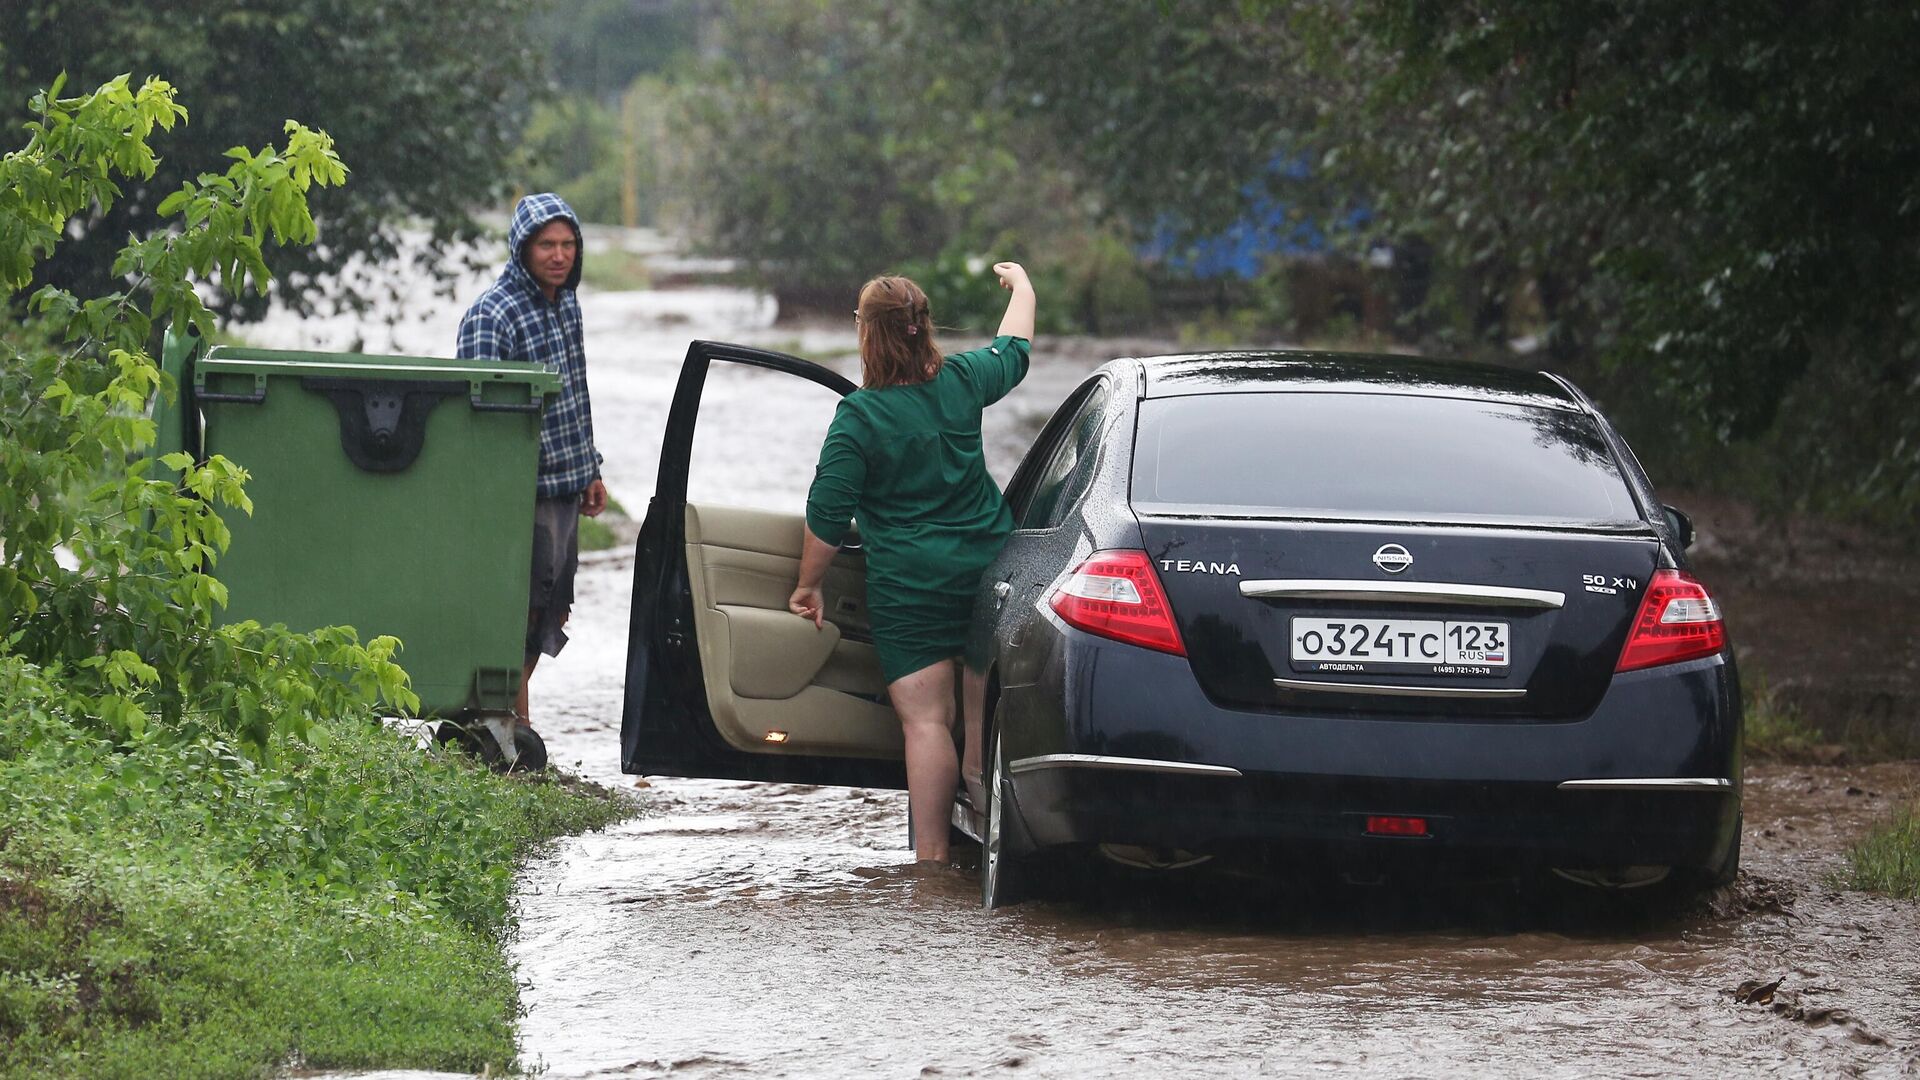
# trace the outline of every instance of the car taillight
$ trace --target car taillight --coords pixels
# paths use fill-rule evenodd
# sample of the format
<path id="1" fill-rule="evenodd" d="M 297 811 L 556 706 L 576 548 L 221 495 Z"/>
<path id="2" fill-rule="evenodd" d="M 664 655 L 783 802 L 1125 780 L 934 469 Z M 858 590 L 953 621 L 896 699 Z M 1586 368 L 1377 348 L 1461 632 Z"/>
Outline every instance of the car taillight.
<path id="1" fill-rule="evenodd" d="M 1066 623 L 1080 630 L 1111 639 L 1177 655 L 1186 655 L 1169 603 L 1146 552 L 1123 550 L 1095 553 L 1071 571 L 1049 598 L 1049 605 Z"/>
<path id="2" fill-rule="evenodd" d="M 1704 588 L 1693 576 L 1678 570 L 1658 569 L 1651 579 L 1616 667 L 1618 673 L 1716 655 L 1725 645 L 1726 635 L 1719 607 Z"/>

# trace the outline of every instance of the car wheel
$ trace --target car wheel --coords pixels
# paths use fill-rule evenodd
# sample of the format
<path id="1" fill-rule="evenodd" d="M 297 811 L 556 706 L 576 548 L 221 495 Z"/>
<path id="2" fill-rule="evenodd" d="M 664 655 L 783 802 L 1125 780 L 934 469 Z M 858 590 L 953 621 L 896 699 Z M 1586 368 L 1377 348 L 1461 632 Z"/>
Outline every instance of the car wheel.
<path id="1" fill-rule="evenodd" d="M 1744 818 L 1742 814 L 1737 816 L 1734 839 L 1720 862 L 1715 867 L 1690 869 L 1676 873 L 1678 887 L 1683 891 L 1696 894 L 1704 893 L 1731 885 L 1737 880 L 1744 828 Z"/>
<path id="2" fill-rule="evenodd" d="M 1715 886 L 1724 886 L 1732 884 L 1736 880 L 1740 861 L 1744 828 L 1744 816 L 1742 812 L 1736 818 L 1735 836 L 1726 856 L 1713 875 L 1711 883 Z"/>
<path id="3" fill-rule="evenodd" d="M 1024 865 L 1007 847 L 1011 828 L 1008 819 L 1011 783 L 1001 735 L 996 731 L 992 745 L 991 759 L 985 791 L 985 817 L 980 858 L 980 877 L 983 908 L 990 910 L 1015 903 L 1024 898 Z"/>

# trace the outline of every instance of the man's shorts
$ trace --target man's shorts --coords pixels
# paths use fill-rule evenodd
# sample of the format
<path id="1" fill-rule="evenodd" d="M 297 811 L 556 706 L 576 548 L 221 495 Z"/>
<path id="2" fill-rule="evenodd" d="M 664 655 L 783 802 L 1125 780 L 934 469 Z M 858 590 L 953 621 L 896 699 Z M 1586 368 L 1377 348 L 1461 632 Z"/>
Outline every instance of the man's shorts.
<path id="1" fill-rule="evenodd" d="M 579 496 L 536 498 L 530 582 L 529 618 L 525 650 L 528 663 L 542 653 L 556 657 L 568 640 L 563 627 L 570 613 L 578 561 L 578 540 L 577 529 L 580 512 Z"/>

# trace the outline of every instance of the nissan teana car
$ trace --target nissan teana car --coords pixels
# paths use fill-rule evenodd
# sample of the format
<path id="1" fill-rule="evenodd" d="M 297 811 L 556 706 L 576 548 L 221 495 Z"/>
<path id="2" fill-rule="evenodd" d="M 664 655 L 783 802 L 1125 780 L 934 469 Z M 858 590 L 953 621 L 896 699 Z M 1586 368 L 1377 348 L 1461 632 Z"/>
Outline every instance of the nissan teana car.
<path id="1" fill-rule="evenodd" d="M 956 796 L 955 827 L 982 841 L 981 892 L 989 908 L 1017 897 L 1034 869 L 1072 851 L 1146 868 L 1177 868 L 1219 859 L 1371 877 L 1474 871 L 1557 874 L 1594 887 L 1705 886 L 1732 879 L 1739 853 L 1741 705 L 1725 626 L 1715 601 L 1686 568 L 1691 522 L 1659 501 L 1630 448 L 1578 388 L 1551 374 L 1420 358 L 1301 352 L 1254 352 L 1116 359 L 1086 378 L 1043 428 L 1006 489 L 1017 528 L 981 582 L 972 633 L 990 662 L 984 784 Z M 835 373 L 793 357 L 702 341 L 690 348 L 669 421 L 658 486 L 639 541 L 623 732 L 623 765 L 629 772 L 904 787 L 899 735 L 867 636 L 859 545 L 844 547 L 827 580 L 827 632 L 787 613 L 803 525 L 801 515 L 687 503 L 686 464 L 706 374 L 715 362 L 772 367 L 844 395 L 853 386 Z"/>

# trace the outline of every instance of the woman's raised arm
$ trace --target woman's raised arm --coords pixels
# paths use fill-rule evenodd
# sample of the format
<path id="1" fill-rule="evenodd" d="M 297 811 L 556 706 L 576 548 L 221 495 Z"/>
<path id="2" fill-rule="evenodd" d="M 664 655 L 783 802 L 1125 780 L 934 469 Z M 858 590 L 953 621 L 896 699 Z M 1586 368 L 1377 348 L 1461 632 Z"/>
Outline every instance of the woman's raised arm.
<path id="1" fill-rule="evenodd" d="M 1003 287 L 1012 293 L 996 336 L 1012 336 L 1032 340 L 1035 327 L 1036 298 L 1026 271 L 1017 262 L 1002 262 L 994 265 L 993 269 Z"/>

